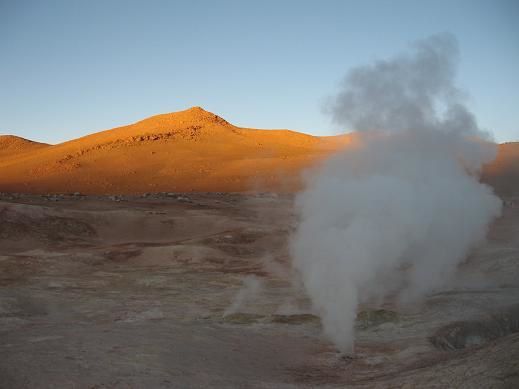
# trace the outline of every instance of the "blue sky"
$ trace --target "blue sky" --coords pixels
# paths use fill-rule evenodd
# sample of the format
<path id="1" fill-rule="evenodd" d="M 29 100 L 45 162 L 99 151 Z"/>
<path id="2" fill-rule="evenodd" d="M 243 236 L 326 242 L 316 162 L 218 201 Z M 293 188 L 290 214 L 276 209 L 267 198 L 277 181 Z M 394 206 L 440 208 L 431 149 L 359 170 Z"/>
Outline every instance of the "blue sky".
<path id="1" fill-rule="evenodd" d="M 0 0 L 0 133 L 8 133 L 43 141 L 54 143 L 136 121 L 154 114 L 176 111 L 198 104 L 237 125 L 264 128 L 287 128 L 320 135 L 332 134 L 340 131 L 322 111 L 323 101 L 337 90 L 339 82 L 350 68 L 389 57 L 406 49 L 411 42 L 439 32 L 450 32 L 458 38 L 461 52 L 458 82 L 470 95 L 468 104 L 483 127 L 492 131 L 499 142 L 519 139 L 519 0 L 463 0 L 253 1 L 120 1 L 78 0 L 46 1 Z"/>

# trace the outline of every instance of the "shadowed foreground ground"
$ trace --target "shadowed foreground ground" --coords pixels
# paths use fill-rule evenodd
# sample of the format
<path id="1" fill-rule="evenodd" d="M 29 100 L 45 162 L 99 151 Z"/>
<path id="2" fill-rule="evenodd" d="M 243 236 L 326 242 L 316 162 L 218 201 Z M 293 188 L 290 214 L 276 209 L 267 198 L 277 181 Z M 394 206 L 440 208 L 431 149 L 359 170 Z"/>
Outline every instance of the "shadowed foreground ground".
<path id="1" fill-rule="evenodd" d="M 221 387 L 268 388 L 333 387 L 519 387 L 519 208 L 507 207 L 502 218 L 492 227 L 488 242 L 474 253 L 461 268 L 455 288 L 428 297 L 422 306 L 397 307 L 390 301 L 381 306 L 364 306 L 358 316 L 356 354 L 343 358 L 321 335 L 319 320 L 312 313 L 304 293 L 290 283 L 287 240 L 294 221 L 291 196 L 214 194 L 170 194 L 134 197 L 0 195 L 0 388 L 90 388 Z M 243 280 L 254 277 L 263 287 L 240 303 L 236 298 L 243 295 Z"/>

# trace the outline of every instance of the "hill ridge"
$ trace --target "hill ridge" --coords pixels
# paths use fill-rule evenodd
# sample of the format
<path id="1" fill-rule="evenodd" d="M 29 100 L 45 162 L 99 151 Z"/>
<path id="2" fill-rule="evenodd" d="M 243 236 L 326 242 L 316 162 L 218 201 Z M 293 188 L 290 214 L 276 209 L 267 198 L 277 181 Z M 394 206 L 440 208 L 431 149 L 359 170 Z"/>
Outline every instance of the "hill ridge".
<path id="1" fill-rule="evenodd" d="M 0 192 L 56 193 L 69 192 L 80 192 L 88 194 L 129 194 L 133 193 L 206 191 L 211 192 L 273 191 L 292 192 L 302 187 L 301 172 L 319 163 L 334 153 L 356 143 L 354 134 L 320 137 L 289 130 L 262 130 L 235 126 L 219 116 L 196 105 L 183 111 L 154 115 L 131 124 L 95 133 L 55 145 L 48 145 L 9 135 L 0 137 L 0 144 L 13 144 L 17 147 L 0 147 Z M 519 181 L 519 143 L 500 145 L 498 159 L 484 170 L 483 179 L 490 184 L 500 193 L 519 194 L 519 189 L 515 183 Z"/>
<path id="2" fill-rule="evenodd" d="M 48 147 L 48 144 L 36 141 L 19 136 L 15 135 L 7 134 L 0 134 L 0 147 L 10 147 L 15 146 L 19 144 L 34 144 L 47 145 Z"/>

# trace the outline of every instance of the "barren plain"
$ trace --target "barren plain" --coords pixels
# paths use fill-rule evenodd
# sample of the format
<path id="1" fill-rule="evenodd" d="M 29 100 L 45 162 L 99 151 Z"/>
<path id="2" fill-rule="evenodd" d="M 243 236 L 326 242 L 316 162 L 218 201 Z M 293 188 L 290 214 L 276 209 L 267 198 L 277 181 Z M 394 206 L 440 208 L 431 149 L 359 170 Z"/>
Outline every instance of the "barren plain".
<path id="1" fill-rule="evenodd" d="M 233 387 L 250 388 L 353 387 L 366 388 L 408 387 L 511 388 L 519 386 L 519 206 L 509 200 L 500 219 L 491 228 L 487 243 L 476 250 L 459 269 L 455 287 L 427 297 L 423 304 L 401 307 L 388 300 L 382 305 L 361 307 L 357 321 L 357 338 L 354 355 L 344 357 L 322 336 L 319 318 L 315 316 L 303 291 L 293 280 L 287 246 L 295 221 L 292 195 L 212 193 L 163 193 L 131 196 L 39 195 L 7 194 L 0 195 L 0 348 L 0 388 L 158 388 Z M 257 287 L 246 289 L 252 279 Z"/>

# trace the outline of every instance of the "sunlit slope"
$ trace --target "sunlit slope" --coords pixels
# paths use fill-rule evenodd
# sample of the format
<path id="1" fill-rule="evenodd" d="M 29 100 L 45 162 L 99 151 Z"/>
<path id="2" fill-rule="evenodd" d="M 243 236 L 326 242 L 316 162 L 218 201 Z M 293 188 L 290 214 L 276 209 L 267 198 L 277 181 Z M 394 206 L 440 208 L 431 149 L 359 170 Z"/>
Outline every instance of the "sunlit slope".
<path id="1" fill-rule="evenodd" d="M 154 116 L 133 124 L 97 133 L 57 145 L 42 144 L 14 136 L 0 136 L 0 191 L 40 193 L 81 192 L 86 194 L 135 193 L 170 191 L 293 191 L 301 188 L 301 172 L 351 143 L 352 135 L 318 137 L 287 130 L 261 130 L 236 127 L 218 116 L 196 106 L 184 111 Z M 501 196 L 519 196 L 519 142 L 500 144 L 497 159 L 483 169 L 483 180 L 493 186 Z"/>
<path id="2" fill-rule="evenodd" d="M 137 193 L 161 191 L 205 191 L 294 190 L 300 186 L 299 172 L 305 167 L 310 166 L 348 143 L 348 136 L 328 137 L 317 137 L 286 130 L 258 130 L 235 127 L 220 117 L 197 107 L 185 111 L 154 116 L 134 124 L 105 131 L 53 146 L 41 147 L 13 158 L 0 158 L 0 191 L 10 191 L 39 193 L 56 192 L 111 193 Z"/>
<path id="3" fill-rule="evenodd" d="M 519 142 L 510 142 L 508 143 L 500 144 L 496 160 L 484 168 L 482 179 L 492 186 L 499 195 L 506 196 L 519 196 Z"/>
<path id="4" fill-rule="evenodd" d="M 0 162 L 7 159 L 12 160 L 15 158 L 34 151 L 44 148 L 49 147 L 49 145 L 42 143 L 35 142 L 19 137 L 11 135 L 0 135 Z"/>

